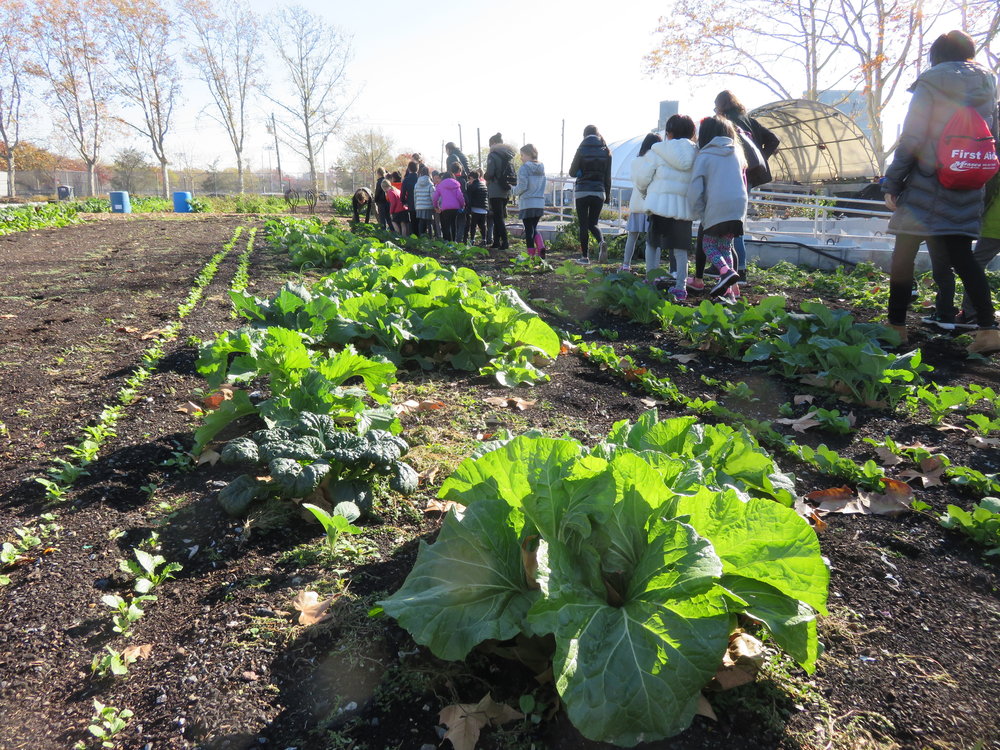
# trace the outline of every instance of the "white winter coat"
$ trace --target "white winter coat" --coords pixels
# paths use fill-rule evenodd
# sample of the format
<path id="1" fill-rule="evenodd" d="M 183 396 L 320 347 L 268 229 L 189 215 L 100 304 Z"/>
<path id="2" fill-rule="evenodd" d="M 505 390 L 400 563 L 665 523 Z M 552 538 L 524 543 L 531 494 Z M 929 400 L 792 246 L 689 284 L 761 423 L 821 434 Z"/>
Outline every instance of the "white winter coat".
<path id="1" fill-rule="evenodd" d="M 688 204 L 687 193 L 691 178 L 691 171 L 698 149 L 692 141 L 682 138 L 655 143 L 639 164 L 635 166 L 634 181 L 636 188 L 644 194 L 644 209 L 647 214 L 683 220 L 692 220 L 694 216 Z"/>
<path id="2" fill-rule="evenodd" d="M 645 201 L 643 193 L 643 189 L 639 187 L 637 180 L 638 176 L 642 171 L 642 163 L 651 159 L 651 154 L 648 150 L 646 153 L 633 159 L 630 165 L 630 175 L 633 186 L 629 203 L 629 210 L 630 214 L 639 214 L 645 212 Z"/>

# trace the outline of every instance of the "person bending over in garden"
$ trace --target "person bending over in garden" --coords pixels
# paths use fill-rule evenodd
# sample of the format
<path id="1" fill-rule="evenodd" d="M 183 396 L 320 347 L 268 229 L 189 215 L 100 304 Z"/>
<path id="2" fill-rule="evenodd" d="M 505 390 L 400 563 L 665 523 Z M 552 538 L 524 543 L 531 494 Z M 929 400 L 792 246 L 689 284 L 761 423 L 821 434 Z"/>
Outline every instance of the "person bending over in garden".
<path id="1" fill-rule="evenodd" d="M 401 236 L 406 236 L 410 233 L 408 208 L 403 202 L 400 196 L 400 191 L 388 180 L 383 180 L 382 187 L 386 195 L 389 205 L 389 209 L 392 225 L 395 232 Z"/>
<path id="2" fill-rule="evenodd" d="M 926 241 L 932 258 L 939 265 L 934 275 L 940 279 L 943 263 L 952 268 L 962 280 L 975 313 L 978 326 L 975 339 L 968 349 L 972 354 L 1000 351 L 1000 333 L 997 329 L 989 286 L 984 271 L 972 254 L 972 241 L 980 234 L 984 195 L 983 189 L 956 190 L 944 187 L 938 177 L 938 142 L 949 121 L 959 108 L 972 106 L 991 130 L 996 133 L 997 93 L 995 78 L 974 61 L 975 47 L 972 38 L 960 31 L 952 31 L 937 38 L 929 49 L 930 67 L 921 74 L 912 88 L 913 95 L 894 156 L 882 186 L 886 204 L 893 214 L 889 222 L 889 232 L 896 236 L 890 270 L 889 325 L 899 333 L 902 343 L 907 343 L 906 317 L 914 271 L 914 260 L 921 241 Z M 953 298 L 946 309 L 937 309 L 938 321 L 954 324 Z"/>
<path id="3" fill-rule="evenodd" d="M 470 174 L 470 179 L 467 186 L 468 210 L 468 224 L 470 231 L 470 235 L 468 239 L 469 244 L 475 244 L 475 233 L 478 226 L 484 246 L 487 241 L 487 219 L 489 202 L 487 186 L 479 170 L 473 170 Z"/>
<path id="4" fill-rule="evenodd" d="M 538 150 L 531 144 L 525 144 L 520 150 L 522 165 L 518 171 L 517 182 L 513 189 L 513 193 L 518 202 L 519 216 L 523 223 L 528 255 L 544 257 L 544 250 L 536 243 L 537 227 L 544 210 L 546 181 L 544 165 L 538 161 Z"/>
<path id="5" fill-rule="evenodd" d="M 584 130 L 584 138 L 577 150 L 570 166 L 569 175 L 575 179 L 574 193 L 577 219 L 579 223 L 579 237 L 581 254 L 577 262 L 584 264 L 590 263 L 588 244 L 590 234 L 594 237 L 598 244 L 598 262 L 605 262 L 607 258 L 607 249 L 598 223 L 603 205 L 610 202 L 612 157 L 604 139 L 595 125 L 587 125 Z"/>
<path id="6" fill-rule="evenodd" d="M 365 219 L 364 223 L 370 223 L 371 212 L 374 201 L 373 193 L 368 187 L 360 187 L 352 196 L 352 203 L 353 223 L 356 224 L 360 222 L 360 213 L 363 209 L 365 213 Z"/>
<path id="7" fill-rule="evenodd" d="M 653 158 L 649 151 L 651 147 L 662 140 L 657 133 L 649 133 L 645 137 L 636 156 L 630 164 L 630 175 L 633 186 L 629 203 L 629 215 L 626 226 L 627 235 L 621 271 L 626 272 L 631 271 L 631 262 L 639 235 L 645 233 L 646 237 L 646 258 L 648 263 L 654 252 L 653 247 L 650 243 L 649 218 L 645 209 L 645 189 L 649 183 L 642 184 L 636 180 L 642 172 L 651 173 L 650 169 L 642 170 L 641 165 L 648 162 Z M 659 266 L 658 258 L 654 268 Z"/>
<path id="8" fill-rule="evenodd" d="M 413 190 L 416 218 L 415 233 L 419 236 L 426 236 L 431 237 L 435 236 L 434 208 L 433 201 L 434 185 L 431 180 L 429 168 L 423 164 L 418 167 L 418 177 Z"/>
<path id="9" fill-rule="evenodd" d="M 748 196 L 743 174 L 744 163 L 742 150 L 735 145 L 737 135 L 733 126 L 726 118 L 717 115 L 700 121 L 698 136 L 699 151 L 695 158 L 687 194 L 692 215 L 701 222 L 703 229 L 703 245 L 706 256 L 719 272 L 719 280 L 710 291 L 711 296 L 721 301 L 723 294 L 731 301 L 738 295 L 736 283 L 739 279 L 734 248 L 734 238 L 742 233 L 747 210 Z"/>
<path id="10" fill-rule="evenodd" d="M 487 159 L 485 177 L 488 190 L 490 210 L 492 217 L 492 249 L 509 249 L 509 240 L 506 228 L 506 207 L 510 197 L 512 187 L 516 182 L 516 175 L 513 168 L 514 149 L 503 142 L 502 135 L 498 132 L 489 138 L 490 150 Z"/>
<path id="11" fill-rule="evenodd" d="M 665 141 L 653 144 L 646 160 L 640 166 L 637 185 L 645 192 L 645 209 L 650 217 L 650 232 L 647 244 L 647 274 L 660 265 L 660 248 L 671 249 L 676 263 L 674 283 L 670 293 L 678 302 L 687 298 L 686 288 L 688 260 L 691 245 L 692 223 L 693 216 L 687 197 L 697 150 L 694 143 L 695 127 L 692 119 L 684 115 L 672 115 L 665 125 Z M 649 254 L 654 247 L 652 260 Z"/>
<path id="12" fill-rule="evenodd" d="M 453 176 L 446 176 L 435 189 L 433 200 L 435 210 L 439 213 L 441 222 L 443 239 L 449 242 L 456 241 L 457 214 L 465 207 L 465 201 L 460 182 Z"/>

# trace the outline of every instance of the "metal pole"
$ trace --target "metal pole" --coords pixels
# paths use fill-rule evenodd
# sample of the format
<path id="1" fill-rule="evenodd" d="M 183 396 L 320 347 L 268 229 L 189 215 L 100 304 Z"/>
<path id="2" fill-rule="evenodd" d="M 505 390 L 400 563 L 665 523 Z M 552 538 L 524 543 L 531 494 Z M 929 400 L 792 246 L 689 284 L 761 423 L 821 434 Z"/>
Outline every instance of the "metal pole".
<path id="1" fill-rule="evenodd" d="M 459 149 L 464 152 L 464 150 L 462 138 L 462 128 L 461 123 L 458 123 L 459 141 Z"/>
<path id="2" fill-rule="evenodd" d="M 481 153 L 481 149 L 480 130 L 477 126 L 476 132 L 477 134 L 477 168 L 482 172 Z"/>
<path id="3" fill-rule="evenodd" d="M 444 142 L 442 139 L 441 146 L 441 158 L 440 163 L 443 169 L 445 165 L 444 146 Z"/>
<path id="4" fill-rule="evenodd" d="M 565 119 L 562 120 L 561 137 L 560 167 L 560 177 L 564 177 L 564 162 L 565 140 Z"/>
<path id="5" fill-rule="evenodd" d="M 275 141 L 275 150 L 279 183 L 279 191 L 284 195 L 282 172 L 280 158 L 279 142 L 274 113 L 272 111 L 271 120 L 271 126 Z"/>

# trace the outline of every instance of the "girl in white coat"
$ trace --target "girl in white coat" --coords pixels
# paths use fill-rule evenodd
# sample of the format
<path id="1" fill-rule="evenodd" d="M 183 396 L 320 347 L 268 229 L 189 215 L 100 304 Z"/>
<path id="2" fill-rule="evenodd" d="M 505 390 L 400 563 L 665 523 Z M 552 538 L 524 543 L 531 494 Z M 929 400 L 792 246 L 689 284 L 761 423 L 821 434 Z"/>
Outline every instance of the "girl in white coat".
<path id="1" fill-rule="evenodd" d="M 645 209 L 650 218 L 650 240 L 647 258 L 647 270 L 659 267 L 660 247 L 673 252 L 676 262 L 676 281 L 670 292 L 676 300 L 685 300 L 687 295 L 685 285 L 691 241 L 693 216 L 688 205 L 687 194 L 697 150 L 693 140 L 695 129 L 693 119 L 683 115 L 674 115 L 668 119 L 665 129 L 666 140 L 653 145 L 647 158 L 639 168 L 636 175 L 636 186 L 644 193 Z"/>
<path id="2" fill-rule="evenodd" d="M 646 255 L 647 261 L 653 258 L 654 250 L 649 240 L 649 223 L 648 216 L 645 211 L 645 202 L 643 192 L 637 184 L 637 178 L 642 171 L 643 162 L 651 158 L 648 153 L 653 145 L 663 140 L 657 133 L 648 133 L 643 141 L 636 157 L 630 165 L 630 172 L 633 185 L 629 206 L 629 215 L 626 227 L 627 238 L 624 250 L 624 257 L 621 271 L 631 271 L 631 262 L 640 232 L 646 234 Z M 652 269 L 647 266 L 647 273 Z"/>

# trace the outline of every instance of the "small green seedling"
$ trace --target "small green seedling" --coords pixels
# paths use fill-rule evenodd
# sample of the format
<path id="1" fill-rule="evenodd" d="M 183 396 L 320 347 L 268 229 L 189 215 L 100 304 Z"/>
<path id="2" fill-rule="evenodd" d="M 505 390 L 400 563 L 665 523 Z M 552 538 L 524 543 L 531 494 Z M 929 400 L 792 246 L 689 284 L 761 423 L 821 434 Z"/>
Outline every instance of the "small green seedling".
<path id="1" fill-rule="evenodd" d="M 137 594 L 146 594 L 154 588 L 169 579 L 174 578 L 174 573 L 183 569 L 180 564 L 173 562 L 168 563 L 162 555 L 154 555 L 138 548 L 133 550 L 136 561 L 128 560 L 121 560 L 118 565 L 122 571 L 137 578 L 134 589 Z"/>
<path id="2" fill-rule="evenodd" d="M 117 595 L 105 595 L 100 599 L 105 605 L 116 611 L 113 617 L 113 631 L 119 633 L 127 638 L 132 636 L 132 625 L 144 616 L 145 612 L 139 605 L 145 601 L 155 601 L 157 597 L 149 595 L 140 595 L 127 600 Z"/>
<path id="3" fill-rule="evenodd" d="M 95 711 L 87 730 L 97 739 L 101 741 L 101 747 L 112 748 L 116 745 L 114 738 L 124 730 L 135 714 L 130 710 L 118 708 L 104 704 L 94 698 L 93 702 Z M 87 743 L 80 741 L 74 746 L 75 750 L 85 750 Z"/>
<path id="4" fill-rule="evenodd" d="M 116 676 L 121 676 L 127 674 L 129 666 L 139 657 L 130 653 L 128 649 L 124 651 L 120 652 L 109 646 L 105 646 L 106 654 L 99 654 L 94 657 L 91 666 L 92 672 L 101 677 L 107 676 L 109 673 Z"/>
<path id="5" fill-rule="evenodd" d="M 342 502 L 335 507 L 332 514 L 328 513 L 323 509 L 314 505 L 305 503 L 301 506 L 310 511 L 322 525 L 326 533 L 328 547 L 331 555 L 337 555 L 342 545 L 341 537 L 345 534 L 353 535 L 361 533 L 362 529 L 352 525 L 351 521 L 355 520 L 360 517 L 360 512 L 355 504 L 348 502 Z"/>

